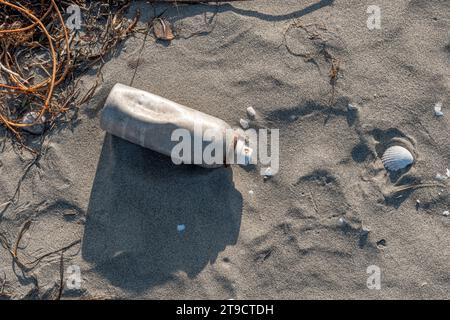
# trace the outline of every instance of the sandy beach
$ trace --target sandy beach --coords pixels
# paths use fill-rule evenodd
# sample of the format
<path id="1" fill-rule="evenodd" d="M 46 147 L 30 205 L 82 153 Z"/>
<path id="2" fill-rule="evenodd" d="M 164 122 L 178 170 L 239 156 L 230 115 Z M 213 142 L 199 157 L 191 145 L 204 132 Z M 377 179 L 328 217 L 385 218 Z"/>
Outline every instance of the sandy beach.
<path id="1" fill-rule="evenodd" d="M 0 245 L 0 288 L 9 299 L 53 299 L 61 286 L 61 269 L 69 276 L 71 270 L 79 270 L 81 285 L 77 290 L 63 285 L 61 299 L 450 299 L 450 217 L 443 213 L 450 210 L 449 181 L 445 171 L 450 168 L 450 1 L 438 0 L 359 1 L 355 0 L 256 0 L 252 1 L 175 6 L 134 1 L 127 13 L 131 20 L 137 8 L 142 12 L 138 25 L 143 28 L 156 15 L 162 14 L 172 25 L 176 38 L 170 42 L 156 40 L 153 32 L 135 34 L 122 43 L 101 69 L 102 80 L 90 101 L 78 107 L 77 118 L 47 132 L 41 157 L 30 167 L 31 154 L 17 151 L 4 127 L 0 125 L 0 234 L 12 246 L 23 230 L 17 255 L 34 266 L 29 270 L 19 268 L 8 250 Z M 236 165 L 215 169 L 173 164 L 169 158 L 106 133 L 99 126 L 99 115 L 108 94 L 117 82 L 150 92 L 222 119 L 234 127 L 247 117 L 246 108 L 253 107 L 257 113 L 250 128 L 280 129 L 279 171 L 268 180 L 260 174 L 260 164 L 250 168 Z M 397 140 L 408 146 L 416 161 L 407 169 L 393 175 L 384 168 L 381 158 L 387 147 Z M 369 30 L 367 7 L 377 5 L 381 10 L 381 29 Z M 380 290 L 367 287 L 370 265 L 381 272 Z M 87 91 L 97 79 L 95 72 L 83 75 L 78 85 Z M 436 116 L 434 106 L 441 102 L 443 116 Z M 176 229 L 184 224 L 183 233 Z"/>

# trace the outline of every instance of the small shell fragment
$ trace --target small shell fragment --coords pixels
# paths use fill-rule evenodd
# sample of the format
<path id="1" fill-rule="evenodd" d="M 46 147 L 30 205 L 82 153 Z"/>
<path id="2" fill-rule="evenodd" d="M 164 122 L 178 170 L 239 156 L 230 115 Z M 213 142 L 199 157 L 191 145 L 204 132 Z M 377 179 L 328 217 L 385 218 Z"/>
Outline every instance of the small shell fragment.
<path id="1" fill-rule="evenodd" d="M 386 169 L 390 171 L 397 171 L 405 168 L 410 165 L 414 162 L 414 158 L 410 151 L 403 147 L 399 146 L 392 146 L 386 150 L 382 157 L 382 161 Z"/>
<path id="2" fill-rule="evenodd" d="M 153 24 L 153 28 L 154 34 L 157 39 L 169 41 L 173 40 L 175 37 L 173 34 L 171 24 L 166 20 L 162 18 L 158 18 L 154 20 Z"/>
<path id="3" fill-rule="evenodd" d="M 348 110 L 351 111 L 356 111 L 358 110 L 358 106 L 355 104 L 353 104 L 349 103 L 347 107 Z"/>
<path id="4" fill-rule="evenodd" d="M 20 122 L 23 124 L 31 124 L 30 126 L 24 127 L 22 129 L 30 133 L 37 135 L 39 135 L 43 133 L 45 129 L 45 123 L 46 119 L 43 115 L 39 120 L 36 119 L 40 116 L 38 112 L 31 111 L 24 115 Z"/>
<path id="5" fill-rule="evenodd" d="M 269 166 L 268 169 L 267 167 L 265 171 L 264 169 L 264 175 L 265 177 L 269 177 L 273 176 L 273 173 L 271 168 Z"/>
<path id="6" fill-rule="evenodd" d="M 437 173 L 435 177 L 435 180 L 439 181 L 443 181 L 448 179 L 448 176 L 445 176 L 439 173 Z"/>
<path id="7" fill-rule="evenodd" d="M 365 226 L 361 228 L 361 234 L 364 236 L 366 236 L 370 233 L 371 229 L 369 227 Z"/>
<path id="8" fill-rule="evenodd" d="M 436 103 L 434 107 L 435 115 L 439 117 L 443 116 L 445 114 L 442 111 L 442 103 L 440 102 L 438 103 Z"/>
<path id="9" fill-rule="evenodd" d="M 251 119 L 252 117 L 252 119 L 256 117 L 256 112 L 253 107 L 248 107 L 247 110 L 247 114 Z"/>
<path id="10" fill-rule="evenodd" d="M 248 121 L 244 119 L 240 119 L 240 124 L 243 129 L 248 129 L 249 127 L 249 123 Z"/>
<path id="11" fill-rule="evenodd" d="M 348 222 L 342 217 L 341 216 L 338 220 L 339 225 L 343 227 L 347 226 L 348 224 Z"/>

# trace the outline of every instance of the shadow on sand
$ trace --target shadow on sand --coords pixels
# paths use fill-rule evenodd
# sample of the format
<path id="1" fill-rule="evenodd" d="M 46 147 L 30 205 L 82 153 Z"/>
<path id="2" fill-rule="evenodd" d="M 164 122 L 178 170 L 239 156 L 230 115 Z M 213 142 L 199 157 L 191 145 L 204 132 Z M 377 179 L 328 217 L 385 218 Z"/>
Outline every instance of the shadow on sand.
<path id="1" fill-rule="evenodd" d="M 163 14 L 173 18 L 175 13 L 176 21 L 188 17 L 206 13 L 215 14 L 227 12 L 233 12 L 239 15 L 250 17 L 252 17 L 270 22 L 277 22 L 300 18 L 324 7 L 333 5 L 335 0 L 320 0 L 299 10 L 294 11 L 290 13 L 279 15 L 273 15 L 248 9 L 239 8 L 229 3 L 204 3 L 195 5 L 191 4 L 187 5 L 179 4 L 175 6 L 172 4 L 166 4 L 162 3 L 154 4 L 150 3 L 150 8 L 146 2 L 137 5 L 146 11 L 141 9 L 142 13 L 141 20 L 147 21 L 151 18 Z"/>
<path id="2" fill-rule="evenodd" d="M 82 248 L 82 254 L 84 259 L 94 264 L 95 269 L 105 277 L 114 285 L 132 291 L 141 291 L 171 279 L 175 272 L 183 271 L 190 277 L 194 277 L 210 262 L 214 262 L 219 252 L 224 250 L 227 245 L 235 244 L 239 233 L 242 209 L 242 195 L 234 188 L 231 168 L 207 169 L 194 166 L 175 166 L 169 158 L 107 134 L 104 143 L 91 193 Z M 179 224 L 184 224 L 186 228 L 183 232 L 176 231 Z"/>

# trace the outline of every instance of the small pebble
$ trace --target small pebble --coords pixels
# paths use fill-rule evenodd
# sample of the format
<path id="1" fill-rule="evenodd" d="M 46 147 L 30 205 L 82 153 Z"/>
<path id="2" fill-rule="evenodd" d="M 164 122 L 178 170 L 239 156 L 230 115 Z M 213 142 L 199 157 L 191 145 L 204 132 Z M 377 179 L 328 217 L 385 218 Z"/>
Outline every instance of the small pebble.
<path id="1" fill-rule="evenodd" d="M 269 167 L 267 168 L 266 168 L 264 172 L 264 176 L 266 179 L 273 176 L 273 175 L 272 171 L 270 167 Z"/>
<path id="2" fill-rule="evenodd" d="M 449 178 L 448 177 L 448 176 L 441 175 L 440 173 L 437 173 L 435 179 L 439 181 L 443 181 Z"/>
<path id="3" fill-rule="evenodd" d="M 33 111 L 26 114 L 25 114 L 21 121 L 21 123 L 26 124 L 30 124 L 35 123 L 32 125 L 27 127 L 23 127 L 23 130 L 36 135 L 39 135 L 43 133 L 45 129 L 45 124 L 44 124 L 46 120 L 44 116 L 42 116 L 40 120 L 36 121 L 37 117 L 38 119 L 39 113 L 37 112 L 33 112 Z"/>
<path id="4" fill-rule="evenodd" d="M 362 226 L 361 233 L 364 235 L 368 235 L 370 232 L 371 231 L 369 227 L 364 226 L 363 228 Z"/>
<path id="5" fill-rule="evenodd" d="M 243 129 L 248 129 L 249 127 L 249 123 L 248 121 L 244 119 L 240 119 L 240 124 Z"/>
<path id="6" fill-rule="evenodd" d="M 445 216 L 449 216 L 450 214 L 450 212 L 448 211 L 444 211 L 443 214 Z"/>
<path id="7" fill-rule="evenodd" d="M 376 242 L 377 246 L 381 247 L 379 246 L 383 247 L 387 245 L 387 243 L 385 239 L 382 239 Z"/>
<path id="8" fill-rule="evenodd" d="M 350 111 L 354 111 L 358 110 L 358 106 L 353 104 L 348 104 L 348 110 Z"/>
<path id="9" fill-rule="evenodd" d="M 435 115 L 439 117 L 443 116 L 445 114 L 442 111 L 442 103 L 438 102 L 440 103 L 436 103 L 434 107 Z"/>
<path id="10" fill-rule="evenodd" d="M 252 195 L 254 194 L 254 191 L 253 190 L 249 190 L 249 194 Z"/>
<path id="11" fill-rule="evenodd" d="M 248 107 L 247 110 L 247 114 L 250 118 L 254 119 L 252 118 L 255 118 L 256 114 L 256 112 L 253 107 Z"/>

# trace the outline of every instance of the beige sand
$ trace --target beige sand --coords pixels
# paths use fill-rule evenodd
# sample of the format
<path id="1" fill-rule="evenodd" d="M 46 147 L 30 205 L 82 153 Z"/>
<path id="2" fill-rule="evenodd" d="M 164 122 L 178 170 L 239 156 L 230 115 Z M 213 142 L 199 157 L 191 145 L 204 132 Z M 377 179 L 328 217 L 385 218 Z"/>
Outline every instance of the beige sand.
<path id="1" fill-rule="evenodd" d="M 155 41 L 150 34 L 143 43 L 143 34 L 128 40 L 120 53 L 108 61 L 103 70 L 104 81 L 91 102 L 81 107 L 77 122 L 56 130 L 46 139 L 46 151 L 25 177 L 13 204 L 0 207 L 0 230 L 12 245 L 25 221 L 33 219 L 20 244 L 18 256 L 27 261 L 72 244 L 64 253 L 64 269 L 78 264 L 83 281 L 80 290 L 64 289 L 62 298 L 249 299 L 325 299 L 450 298 L 450 218 L 441 214 L 450 207 L 448 187 L 427 188 L 392 194 L 394 184 L 434 183 L 434 176 L 450 168 L 449 109 L 450 3 L 442 0 L 376 1 L 382 10 L 382 30 L 368 30 L 366 7 L 374 1 L 344 0 L 260 0 L 244 3 L 171 7 L 165 14 L 174 25 L 178 36 L 170 45 Z M 177 167 L 163 156 L 108 135 L 99 128 L 98 113 L 109 90 L 117 82 L 135 86 L 218 117 L 236 127 L 250 105 L 258 112 L 253 128 L 280 128 L 280 173 L 265 182 L 257 169 L 248 170 L 238 167 L 208 170 L 197 167 Z M 14 298 L 53 298 L 59 294 L 61 253 L 46 256 L 32 271 L 24 272 L 13 263 L 10 254 L 0 246 L 0 288 L 6 275 L 4 292 Z M 18 156 L 6 138 L 0 143 L 0 206 L 12 197 L 31 156 Z M 400 137 L 411 141 L 418 156 L 416 164 L 402 176 L 387 176 L 378 157 L 391 139 Z M 370 264 L 381 269 L 381 290 L 368 290 L 366 283 Z M 331 56 L 340 66 L 333 103 L 330 80 Z M 142 24 L 153 16 L 151 7 L 143 2 Z M 436 118 L 432 106 L 442 101 L 445 116 Z M 180 236 L 176 225 L 185 223 L 186 231 Z M 86 75 L 84 82 L 87 89 L 95 77 Z M 360 231 L 364 225 L 372 230 L 366 238 Z M 359 110 L 347 110 L 348 102 L 357 105 Z M 307 27 L 289 27 L 297 21 Z M 343 217 L 349 223 L 343 226 L 338 221 Z M 386 245 L 376 245 L 383 238 Z"/>

